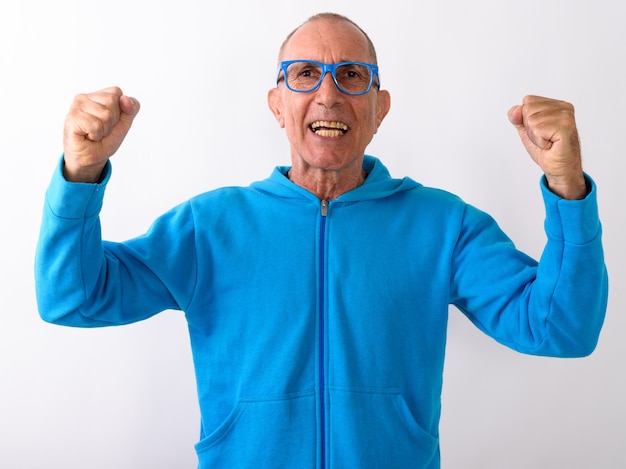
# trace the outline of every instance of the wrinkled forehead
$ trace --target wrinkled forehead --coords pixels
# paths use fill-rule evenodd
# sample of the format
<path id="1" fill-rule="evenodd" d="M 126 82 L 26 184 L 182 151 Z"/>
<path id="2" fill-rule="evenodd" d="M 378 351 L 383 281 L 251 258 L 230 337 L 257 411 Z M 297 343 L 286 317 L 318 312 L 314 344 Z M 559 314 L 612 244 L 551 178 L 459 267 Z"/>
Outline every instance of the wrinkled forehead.
<path id="1" fill-rule="evenodd" d="M 350 61 L 373 62 L 374 58 L 366 37 L 357 27 L 347 21 L 337 20 L 320 19 L 306 23 L 296 30 L 283 46 L 281 53 L 280 60 L 308 59 L 331 63 L 343 61 Z"/>

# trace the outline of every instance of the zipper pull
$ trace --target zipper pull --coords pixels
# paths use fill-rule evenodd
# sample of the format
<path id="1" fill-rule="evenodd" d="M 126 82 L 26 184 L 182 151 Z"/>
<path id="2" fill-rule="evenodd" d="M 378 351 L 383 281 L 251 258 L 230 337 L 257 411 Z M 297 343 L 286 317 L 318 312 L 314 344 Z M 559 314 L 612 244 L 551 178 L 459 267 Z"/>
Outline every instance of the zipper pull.
<path id="1" fill-rule="evenodd" d="M 324 217 L 326 217 L 328 212 L 328 202 L 325 198 L 324 200 L 321 200 L 321 215 Z"/>

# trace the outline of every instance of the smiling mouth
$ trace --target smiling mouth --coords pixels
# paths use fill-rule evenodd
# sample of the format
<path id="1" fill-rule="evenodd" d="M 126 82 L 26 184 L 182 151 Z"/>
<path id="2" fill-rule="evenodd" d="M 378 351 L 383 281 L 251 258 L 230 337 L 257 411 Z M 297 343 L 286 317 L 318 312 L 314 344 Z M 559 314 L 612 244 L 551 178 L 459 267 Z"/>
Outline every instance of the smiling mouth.
<path id="1" fill-rule="evenodd" d="M 339 137 L 345 134 L 348 130 L 348 126 L 342 122 L 320 121 L 316 121 L 309 126 L 312 131 L 317 135 L 323 137 L 330 137 L 334 138 Z"/>

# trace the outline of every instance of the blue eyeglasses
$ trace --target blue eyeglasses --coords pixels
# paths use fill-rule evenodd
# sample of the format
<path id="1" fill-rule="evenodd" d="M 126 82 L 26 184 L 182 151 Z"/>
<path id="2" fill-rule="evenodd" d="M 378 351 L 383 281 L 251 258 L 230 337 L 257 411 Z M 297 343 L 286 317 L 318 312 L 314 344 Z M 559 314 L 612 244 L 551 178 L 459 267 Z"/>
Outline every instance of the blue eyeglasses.
<path id="1" fill-rule="evenodd" d="M 374 77 L 378 75 L 378 65 L 359 62 L 344 62 L 329 64 L 315 61 L 299 60 L 290 61 L 282 61 L 278 72 L 277 83 L 283 78 L 288 89 L 294 92 L 306 93 L 317 90 L 321 84 L 327 72 L 331 73 L 333 80 L 340 91 L 349 95 L 361 95 L 369 92 L 374 82 Z M 378 82 L 375 87 L 380 87 Z"/>

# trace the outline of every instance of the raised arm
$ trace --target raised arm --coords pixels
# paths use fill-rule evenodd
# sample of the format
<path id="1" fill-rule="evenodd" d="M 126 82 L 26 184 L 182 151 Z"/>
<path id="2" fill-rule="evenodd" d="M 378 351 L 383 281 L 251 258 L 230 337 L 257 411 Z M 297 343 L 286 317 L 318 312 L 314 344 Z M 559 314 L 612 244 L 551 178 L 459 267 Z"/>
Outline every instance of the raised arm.
<path id="1" fill-rule="evenodd" d="M 578 135 L 574 118 L 574 108 L 570 103 L 534 96 L 526 96 L 521 105 L 510 108 L 508 118 L 516 128 L 527 151 L 546 174 L 541 186 L 546 210 L 545 228 L 548 242 L 538 263 L 516 250 L 513 244 L 487 215 L 471 207 L 466 209 L 457 247 L 455 270 L 452 286 L 452 301 L 482 330 L 500 342 L 523 353 L 564 357 L 584 356 L 594 351 L 604 319 L 608 294 L 608 282 L 601 237 L 602 231 L 597 209 L 596 188 L 592 180 L 583 173 Z"/>

